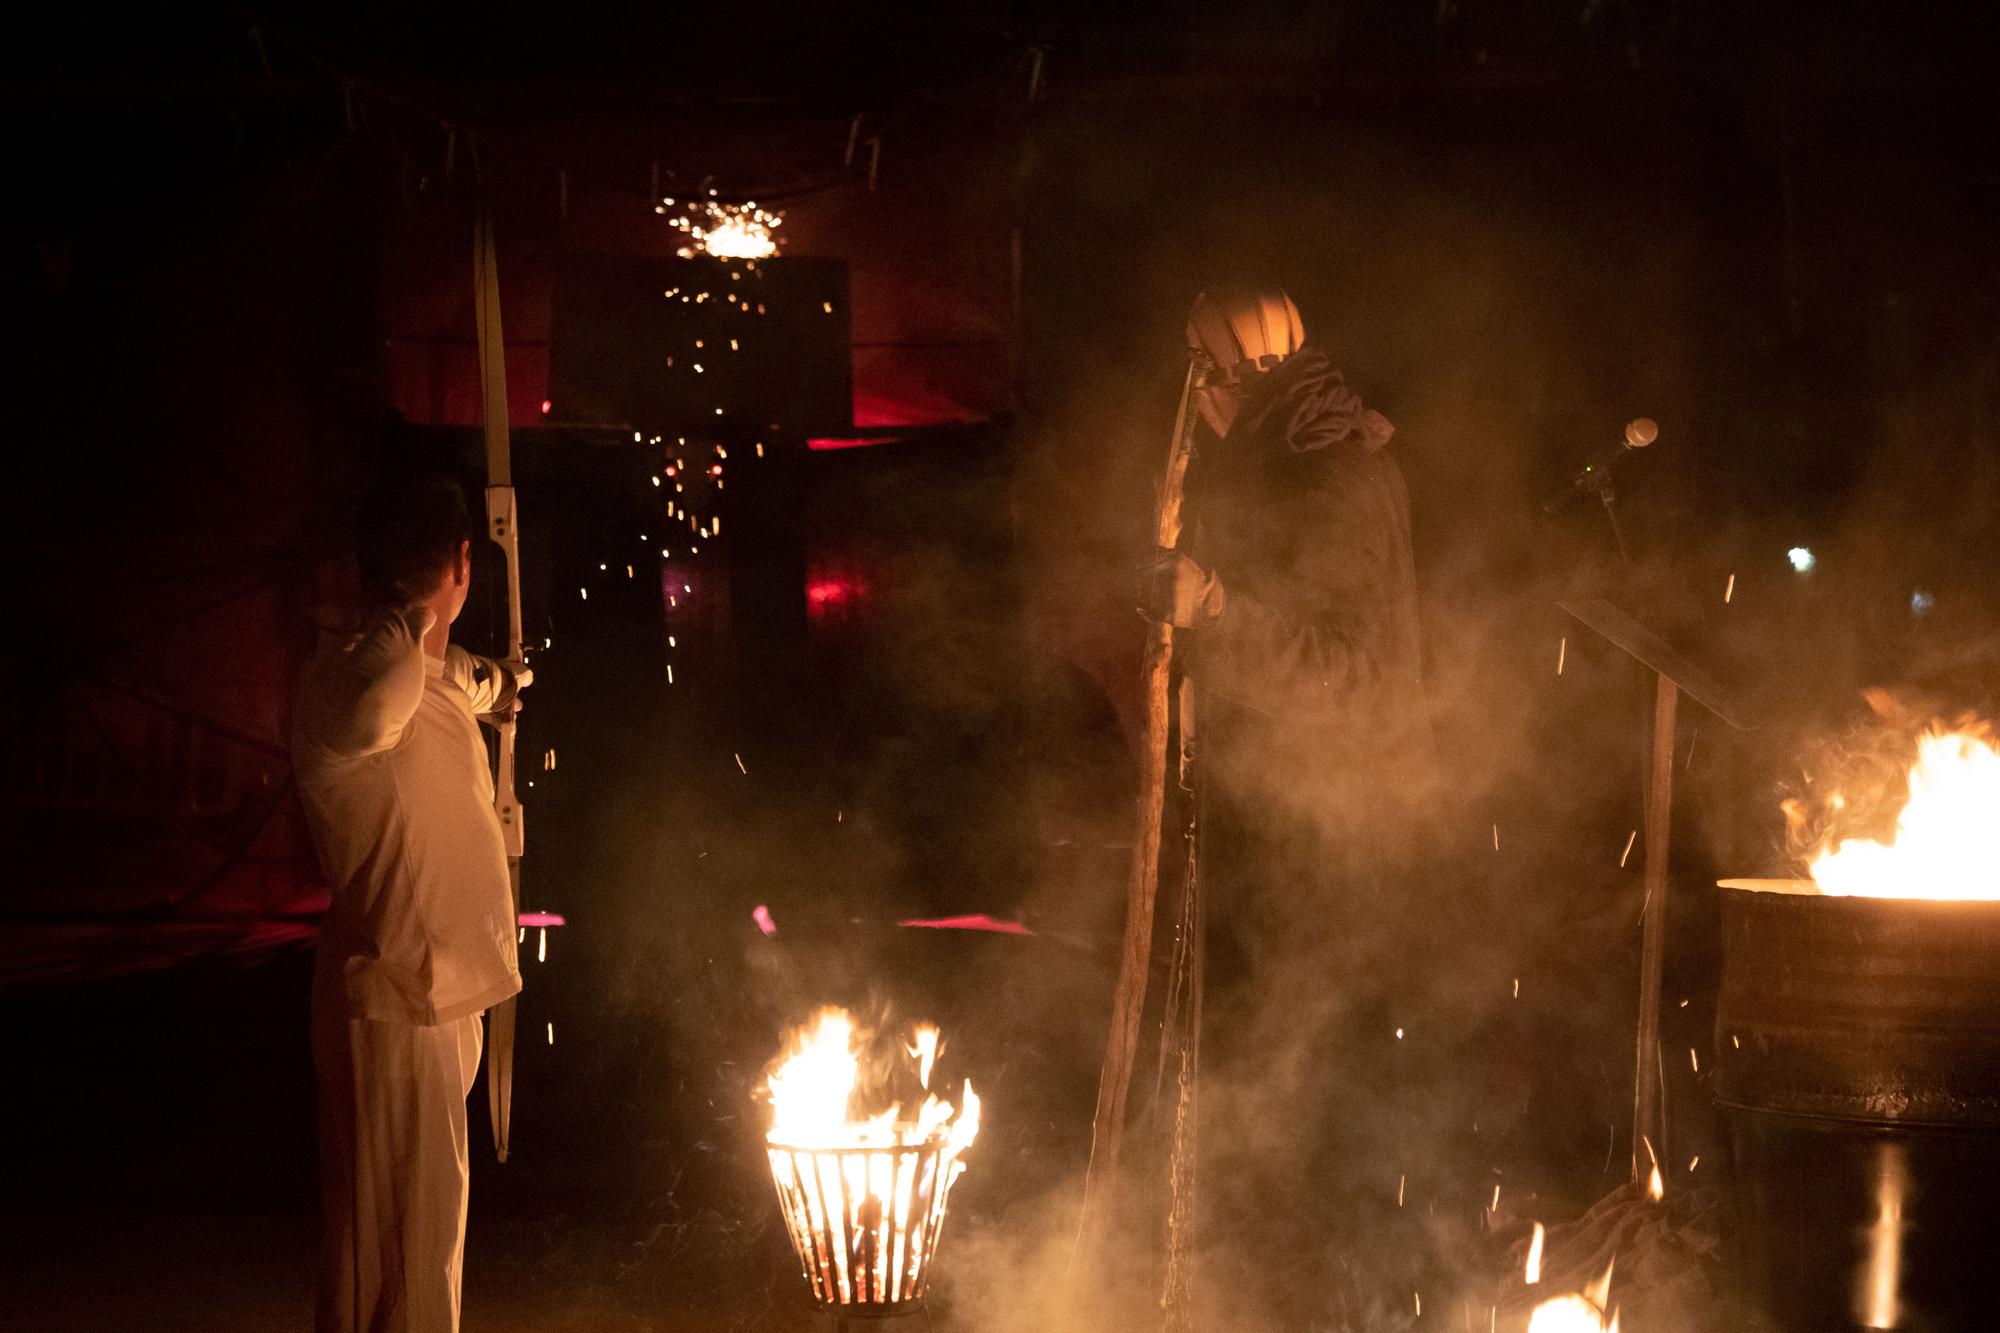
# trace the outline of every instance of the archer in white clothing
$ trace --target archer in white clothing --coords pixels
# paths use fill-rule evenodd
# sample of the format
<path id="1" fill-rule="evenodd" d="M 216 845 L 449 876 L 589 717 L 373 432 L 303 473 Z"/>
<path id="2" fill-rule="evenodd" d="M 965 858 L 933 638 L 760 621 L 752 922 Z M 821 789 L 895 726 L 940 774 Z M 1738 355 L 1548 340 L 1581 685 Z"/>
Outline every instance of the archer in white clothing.
<path id="1" fill-rule="evenodd" d="M 470 525 L 463 495 L 445 478 L 408 476 L 387 485 L 369 509 L 357 555 L 373 607 L 356 632 L 326 638 L 303 674 L 294 717 L 293 753 L 298 787 L 333 896 L 317 950 L 313 997 L 313 1049 L 318 1078 L 324 1227 L 317 1315 L 319 1333 L 440 1333 L 457 1329 L 469 1169 L 466 1105 L 482 1046 L 481 1013 L 520 990 L 514 913 L 487 752 L 477 722 L 504 714 L 533 677 L 525 665 L 480 658 L 447 641 L 470 587 Z"/>

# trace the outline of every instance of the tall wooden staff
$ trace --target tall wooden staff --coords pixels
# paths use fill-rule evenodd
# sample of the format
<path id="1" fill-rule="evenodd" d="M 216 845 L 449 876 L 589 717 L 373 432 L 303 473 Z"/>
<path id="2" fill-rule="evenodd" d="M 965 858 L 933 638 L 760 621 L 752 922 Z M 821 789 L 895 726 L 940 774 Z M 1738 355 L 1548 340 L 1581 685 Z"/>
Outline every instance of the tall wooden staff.
<path id="1" fill-rule="evenodd" d="M 489 537 L 503 552 L 507 579 L 509 656 L 525 661 L 515 492 L 511 480 L 511 457 L 497 263 L 490 211 L 481 203 L 475 226 L 475 307 L 487 461 L 486 505 Z M 516 1000 L 512 996 L 490 1009 L 486 1047 L 487 1074 L 493 1139 L 499 1161 L 508 1160 Z M 515 722 L 511 709 L 498 720 L 498 760 L 494 797 L 508 863 L 513 914 L 520 911 L 521 859 L 524 848 L 523 818 L 515 787 Z"/>
<path id="2" fill-rule="evenodd" d="M 1146 725 L 1120 970 L 1114 994 L 1108 1044 L 1102 1067 L 1077 1242 L 1072 1258 L 1073 1274 L 1094 1249 L 1115 1189 L 1130 1078 L 1137 1047 L 1148 982 L 1166 781 L 1173 630 L 1169 623 L 1150 624 L 1143 654 L 1142 681 L 1146 706 Z M 1198 366 L 1191 356 L 1181 395 L 1159 494 L 1156 537 L 1160 552 L 1173 551 L 1180 541 L 1183 487 L 1193 430 L 1192 394 L 1199 385 Z"/>

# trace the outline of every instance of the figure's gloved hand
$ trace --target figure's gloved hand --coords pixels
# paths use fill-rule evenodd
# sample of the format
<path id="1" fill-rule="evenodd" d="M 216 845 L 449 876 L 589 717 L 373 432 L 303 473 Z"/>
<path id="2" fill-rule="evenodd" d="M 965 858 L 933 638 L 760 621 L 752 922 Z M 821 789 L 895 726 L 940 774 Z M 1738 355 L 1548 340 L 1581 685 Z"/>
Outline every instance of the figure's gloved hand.
<path id="1" fill-rule="evenodd" d="M 1222 613 L 1227 598 L 1220 577 L 1179 552 L 1161 551 L 1142 576 L 1140 611 L 1150 620 L 1167 623 L 1177 628 L 1197 628 L 1213 621 Z"/>

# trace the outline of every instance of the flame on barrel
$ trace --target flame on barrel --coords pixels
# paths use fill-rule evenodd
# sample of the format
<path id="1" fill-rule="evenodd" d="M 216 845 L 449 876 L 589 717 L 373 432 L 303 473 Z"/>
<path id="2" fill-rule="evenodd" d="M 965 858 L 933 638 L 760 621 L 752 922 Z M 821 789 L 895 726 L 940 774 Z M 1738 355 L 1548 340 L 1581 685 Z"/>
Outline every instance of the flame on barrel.
<path id="1" fill-rule="evenodd" d="M 822 1306 L 887 1308 L 911 1305 L 923 1299 L 951 1188 L 966 1167 L 962 1157 L 977 1135 L 981 1108 L 968 1079 L 959 1107 L 932 1094 L 929 1082 L 941 1044 L 933 1025 L 918 1025 L 902 1055 L 922 1100 L 910 1115 L 896 1102 L 875 1113 L 856 1112 L 871 1090 L 863 1086 L 864 1037 L 847 1011 L 828 1007 L 790 1038 L 787 1052 L 766 1080 L 773 1113 L 766 1147 L 786 1224 L 814 1297 Z"/>
<path id="2" fill-rule="evenodd" d="M 1996 830 L 2000 828 L 2000 751 L 1989 723 L 1965 718 L 1954 726 L 1932 725 L 1919 738 L 1905 778 L 1889 796 L 1902 798 L 1900 808 L 1868 809 L 1872 802 L 1838 784 L 1822 799 L 1819 826 L 1804 855 L 1817 890 L 1827 895 L 1960 900 L 2000 900 L 2000 856 L 1996 856 Z M 1865 837 L 1851 832 L 1860 825 L 1883 826 L 1892 810 L 1895 822 L 1886 837 Z M 1800 802 L 1787 802 L 1786 813 L 1796 830 L 1811 819 Z"/>

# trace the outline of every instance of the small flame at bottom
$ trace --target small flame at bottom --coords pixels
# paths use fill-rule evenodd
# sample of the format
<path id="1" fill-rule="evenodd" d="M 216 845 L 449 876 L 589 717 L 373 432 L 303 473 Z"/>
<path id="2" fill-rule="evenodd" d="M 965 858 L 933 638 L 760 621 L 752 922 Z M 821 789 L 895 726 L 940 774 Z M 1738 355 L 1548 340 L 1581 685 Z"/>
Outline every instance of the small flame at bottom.
<path id="1" fill-rule="evenodd" d="M 1532 1312 L 1527 1333 L 1618 1333 L 1619 1321 L 1615 1312 L 1608 1316 L 1582 1295 L 1566 1295 L 1542 1303 Z"/>

